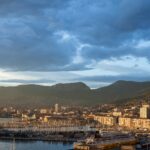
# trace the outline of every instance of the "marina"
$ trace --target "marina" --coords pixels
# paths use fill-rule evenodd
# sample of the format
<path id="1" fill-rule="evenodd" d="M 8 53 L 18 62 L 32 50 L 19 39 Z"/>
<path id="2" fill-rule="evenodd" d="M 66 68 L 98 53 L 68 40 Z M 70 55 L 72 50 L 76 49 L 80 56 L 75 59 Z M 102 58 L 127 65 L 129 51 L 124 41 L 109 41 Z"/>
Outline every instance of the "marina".
<path id="1" fill-rule="evenodd" d="M 20 143 L 37 143 L 35 142 L 47 143 L 51 144 L 52 143 L 68 143 L 72 145 L 71 149 L 78 150 L 149 150 L 150 148 L 150 138 L 149 134 L 131 133 L 127 132 L 111 131 L 101 131 L 103 130 L 97 131 L 83 131 L 63 132 L 53 132 L 49 130 L 38 130 L 40 131 L 34 130 L 13 130 L 7 129 L 9 130 L 2 130 L 1 128 L 0 133 L 0 138 L 1 142 L 5 142 L 12 143 L 11 146 L 12 150 L 16 150 L 17 144 Z"/>

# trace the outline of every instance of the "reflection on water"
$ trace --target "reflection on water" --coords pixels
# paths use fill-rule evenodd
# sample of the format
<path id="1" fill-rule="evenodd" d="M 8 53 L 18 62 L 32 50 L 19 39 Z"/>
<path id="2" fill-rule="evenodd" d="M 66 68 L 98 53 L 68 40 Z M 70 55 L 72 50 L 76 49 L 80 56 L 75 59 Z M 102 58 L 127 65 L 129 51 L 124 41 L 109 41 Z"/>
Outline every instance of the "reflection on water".
<path id="1" fill-rule="evenodd" d="M 13 146 L 13 142 L 11 141 L 0 141 L 0 150 L 13 150 L 13 147 L 15 147 L 15 150 L 65 150 L 72 149 L 72 144 L 70 143 L 62 143 L 50 142 L 46 142 L 38 141 L 34 142 L 32 141 L 33 142 L 26 141 L 28 142 L 22 141 L 24 142 L 20 141 L 17 141 L 15 144 L 15 146 Z"/>

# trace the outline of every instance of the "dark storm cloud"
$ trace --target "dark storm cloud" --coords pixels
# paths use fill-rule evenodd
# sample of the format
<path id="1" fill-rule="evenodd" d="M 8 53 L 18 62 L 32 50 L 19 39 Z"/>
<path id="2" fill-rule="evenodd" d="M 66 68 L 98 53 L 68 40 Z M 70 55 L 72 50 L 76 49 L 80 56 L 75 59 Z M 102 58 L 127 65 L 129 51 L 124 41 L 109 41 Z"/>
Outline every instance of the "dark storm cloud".
<path id="1" fill-rule="evenodd" d="M 130 36 L 136 31 L 149 29 L 150 21 L 149 19 L 150 15 L 150 1 L 148 0 L 140 1 L 142 0 L 132 0 L 134 1 L 126 0 L 121 0 L 123 1 L 115 0 L 108 1 L 100 0 L 96 0 L 92 1 L 88 0 L 83 0 L 82 2 L 79 0 L 75 0 L 77 1 L 71 1 L 70 6 L 69 8 L 64 10 L 60 11 L 60 14 L 62 19 L 61 20 L 64 24 L 66 28 L 75 31 L 75 34 L 79 32 L 81 33 L 85 33 L 86 34 L 81 34 L 82 36 L 79 35 L 80 38 L 93 44 L 102 44 L 107 45 L 111 44 L 112 45 L 110 46 L 118 44 L 123 42 L 121 41 L 129 38 L 133 38 L 128 36 Z M 66 24 L 63 22 L 67 22 L 67 24 Z"/>
<path id="2" fill-rule="evenodd" d="M 82 52 L 82 55 L 88 59 L 92 59 L 92 58 L 96 60 L 109 59 L 114 58 L 118 58 L 118 59 L 122 57 L 123 56 L 134 55 L 132 56 L 139 57 L 144 57 L 148 59 L 149 61 L 150 57 L 149 47 L 147 48 L 142 48 L 138 49 L 129 45 L 125 45 L 127 46 L 110 47 L 106 46 L 107 47 L 96 46 L 84 48 Z"/>
<path id="3" fill-rule="evenodd" d="M 126 0 L 120 1 L 90 1 L 84 0 L 86 1 L 82 1 L 82 4 L 76 2 L 71 8 L 64 12 L 65 14 L 69 14 L 77 7 L 79 7 L 78 10 L 83 10 L 75 13 L 73 17 L 68 17 L 69 23 L 71 23 L 65 28 L 69 28 L 70 24 L 71 24 L 74 29 L 72 32 L 78 36 L 80 40 L 84 42 L 92 45 L 92 46 L 83 50 L 82 55 L 85 57 L 96 59 L 99 58 L 104 58 L 106 59 L 110 57 L 119 57 L 125 55 L 133 55 L 139 57 L 139 56 L 144 57 L 150 58 L 150 54 L 149 49 L 141 49 L 141 51 L 137 50 L 133 45 L 129 45 L 134 41 L 138 41 L 142 39 L 145 40 L 150 40 L 150 10 L 150 1 L 147 0 L 143 1 L 139 0 L 135 1 Z M 74 24 L 77 26 L 74 28 Z"/>
<path id="4" fill-rule="evenodd" d="M 97 61 L 104 59 L 108 59 L 111 57 L 119 57 L 127 55 L 132 55 L 138 57 L 147 57 L 149 60 L 150 54 L 149 49 L 143 48 L 138 49 L 132 45 L 132 41 L 136 41 L 143 40 L 150 41 L 150 1 L 148 0 L 112 0 L 108 1 L 104 0 L 41 0 L 1 0 L 0 3 L 0 68 L 11 70 L 28 71 L 39 71 L 80 70 L 89 69 L 86 65 L 86 63 L 93 59 Z M 72 61 L 76 54 L 77 45 L 77 41 L 84 44 L 89 44 L 91 47 L 84 47 L 80 53 L 84 60 L 84 63 L 78 64 L 74 64 Z M 56 35 L 62 31 L 66 31 L 70 36 L 74 36 L 75 38 L 70 38 L 66 41 L 62 41 L 63 37 Z"/>

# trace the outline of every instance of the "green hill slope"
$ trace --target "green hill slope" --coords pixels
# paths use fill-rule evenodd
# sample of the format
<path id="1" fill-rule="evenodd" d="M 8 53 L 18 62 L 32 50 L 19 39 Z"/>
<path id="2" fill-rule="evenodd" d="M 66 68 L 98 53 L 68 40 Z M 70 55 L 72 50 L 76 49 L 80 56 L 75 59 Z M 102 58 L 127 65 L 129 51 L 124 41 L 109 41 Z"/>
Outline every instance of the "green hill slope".
<path id="1" fill-rule="evenodd" d="M 150 93 L 150 82 L 142 82 L 122 81 L 118 81 L 108 86 L 96 89 L 91 89 L 85 84 L 81 82 L 64 84 L 58 84 L 51 86 L 29 85 L 22 85 L 14 87 L 0 87 L 0 105 L 3 106 L 9 105 L 26 106 L 43 106 L 52 105 L 55 103 L 65 104 L 89 105 L 93 105 L 101 103 L 108 103 L 121 102 L 125 99 L 130 99 L 132 98 Z"/>

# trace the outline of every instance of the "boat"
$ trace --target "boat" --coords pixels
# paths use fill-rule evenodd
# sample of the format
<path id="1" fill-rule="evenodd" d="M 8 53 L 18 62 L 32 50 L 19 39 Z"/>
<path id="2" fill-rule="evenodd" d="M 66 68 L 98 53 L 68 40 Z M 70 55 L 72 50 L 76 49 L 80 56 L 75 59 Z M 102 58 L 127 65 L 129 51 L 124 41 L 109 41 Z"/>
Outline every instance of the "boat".
<path id="1" fill-rule="evenodd" d="M 77 150 L 88 150 L 109 149 L 119 147 L 122 145 L 135 145 L 137 142 L 136 138 L 131 136 L 116 136 L 111 135 L 110 138 L 108 135 L 108 138 L 104 137 L 103 139 L 103 137 L 99 138 L 98 139 L 93 136 L 91 136 L 83 141 L 78 142 L 74 143 L 74 149 Z"/>

